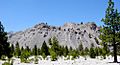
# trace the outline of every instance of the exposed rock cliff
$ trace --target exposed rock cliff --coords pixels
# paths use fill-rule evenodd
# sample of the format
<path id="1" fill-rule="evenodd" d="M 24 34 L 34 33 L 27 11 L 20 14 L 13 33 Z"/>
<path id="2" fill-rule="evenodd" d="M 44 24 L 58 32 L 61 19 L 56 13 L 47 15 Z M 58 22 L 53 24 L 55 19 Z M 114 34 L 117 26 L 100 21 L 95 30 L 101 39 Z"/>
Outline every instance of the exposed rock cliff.
<path id="1" fill-rule="evenodd" d="M 41 46 L 43 42 L 43 41 L 47 41 L 46 42 L 49 46 L 48 42 L 49 38 L 53 37 L 54 35 L 58 40 L 60 45 L 65 45 L 63 46 L 67 45 L 68 47 L 72 46 L 70 47 L 76 48 L 78 47 L 80 43 L 82 43 L 84 47 L 90 47 L 92 42 L 95 46 L 99 46 L 99 43 L 100 41 L 98 37 L 99 35 L 99 29 L 101 28 L 97 27 L 98 26 L 94 23 L 79 24 L 73 23 L 66 23 L 62 26 L 57 27 L 55 26 L 51 26 L 46 23 L 42 23 L 35 25 L 35 26 L 25 30 L 26 31 L 21 31 L 14 33 L 10 33 L 8 34 L 9 38 L 10 39 L 8 39 L 10 43 L 15 44 L 17 43 L 15 42 L 19 42 L 20 46 L 30 46 L 28 47 L 33 48 L 35 44 L 36 45 L 39 47 L 41 47 Z M 98 42 L 96 40 L 97 38 Z"/>

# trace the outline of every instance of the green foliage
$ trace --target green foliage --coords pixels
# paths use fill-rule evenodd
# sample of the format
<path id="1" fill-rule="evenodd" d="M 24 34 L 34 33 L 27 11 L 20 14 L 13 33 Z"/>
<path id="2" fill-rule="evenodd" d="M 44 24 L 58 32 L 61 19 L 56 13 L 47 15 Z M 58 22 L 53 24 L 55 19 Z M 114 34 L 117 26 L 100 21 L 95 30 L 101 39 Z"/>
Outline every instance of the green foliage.
<path id="1" fill-rule="evenodd" d="M 73 50 L 71 46 L 70 45 L 70 50 Z"/>
<path id="2" fill-rule="evenodd" d="M 1 65 L 12 65 L 12 64 L 8 62 L 5 62 Z"/>
<path id="3" fill-rule="evenodd" d="M 89 51 L 88 47 L 85 47 L 84 53 L 85 52 L 84 54 L 86 55 L 89 55 Z"/>
<path id="4" fill-rule="evenodd" d="M 23 62 L 28 63 L 28 59 L 30 56 L 30 52 L 27 48 L 21 52 L 21 57 L 20 55 L 21 62 Z"/>
<path id="5" fill-rule="evenodd" d="M 76 59 L 79 55 L 79 54 L 78 50 L 71 50 L 69 54 L 71 57 L 72 55 L 72 60 Z"/>
<path id="6" fill-rule="evenodd" d="M 96 56 L 96 54 L 93 47 L 91 47 L 90 50 L 89 54 L 91 58 L 95 58 Z"/>
<path id="7" fill-rule="evenodd" d="M 57 60 L 57 56 L 56 52 L 51 49 L 49 49 L 50 54 L 51 58 L 51 61 L 53 61 Z"/>
<path id="8" fill-rule="evenodd" d="M 11 54 L 14 56 L 15 49 L 13 43 L 11 46 Z"/>
<path id="9" fill-rule="evenodd" d="M 47 57 L 44 52 L 43 54 L 42 52 L 42 56 L 44 60 L 46 57 Z"/>
<path id="10" fill-rule="evenodd" d="M 69 51 L 68 52 L 68 47 L 67 46 L 63 49 L 65 50 L 60 50 L 63 51 L 63 55 L 66 57 L 68 55 Z"/>
<path id="11" fill-rule="evenodd" d="M 110 42 L 113 47 L 114 58 L 114 62 L 117 62 L 117 43 L 120 42 L 120 38 L 119 40 L 120 36 L 120 12 L 119 14 L 117 9 L 114 9 L 114 2 L 111 0 L 109 0 L 108 5 L 108 7 L 105 12 L 106 14 L 105 13 L 105 18 L 102 19 L 102 21 L 104 24 L 104 25 L 100 32 L 103 34 L 100 35 L 100 39 L 101 39 L 103 43 L 107 43 L 108 45 Z M 106 53 L 105 51 L 104 53 Z"/>
<path id="12" fill-rule="evenodd" d="M 4 55 L 8 57 L 8 58 L 11 57 L 10 52 L 11 52 L 10 45 L 7 41 L 8 39 L 7 34 L 4 30 L 4 28 L 0 20 L 0 59 L 2 55 Z"/>
<path id="13" fill-rule="evenodd" d="M 46 56 L 50 54 L 49 52 L 49 48 L 44 40 L 42 47 L 41 48 L 41 56 L 43 54 L 47 55 Z"/>
<path id="14" fill-rule="evenodd" d="M 21 48 L 21 52 L 24 50 L 23 45 Z"/>
<path id="15" fill-rule="evenodd" d="M 106 56 L 106 55 L 110 55 L 110 51 L 107 44 L 104 44 L 103 48 L 102 49 L 102 54 L 101 54 L 105 60 Z"/>
<path id="16" fill-rule="evenodd" d="M 57 43 L 59 43 L 56 37 L 52 37 L 54 38 L 51 38 L 51 42 L 48 43 L 51 43 L 51 47 L 49 51 L 52 58 L 52 60 L 57 60 L 57 56 L 60 56 L 61 55 L 61 51 L 60 47 L 62 47 Z"/>
<path id="17" fill-rule="evenodd" d="M 37 64 L 38 64 L 38 59 L 35 55 L 35 58 L 34 63 Z"/>
<path id="18" fill-rule="evenodd" d="M 15 51 L 15 56 L 17 56 L 19 58 L 21 54 L 21 50 L 20 49 L 18 41 L 16 44 Z"/>
<path id="19" fill-rule="evenodd" d="M 96 56 L 99 56 L 100 55 L 99 50 L 98 46 L 97 48 L 96 46 L 95 51 Z"/>
<path id="20" fill-rule="evenodd" d="M 38 55 L 37 50 L 37 46 L 35 44 L 34 48 L 34 52 L 35 50 L 34 55 L 37 56 Z"/>
<path id="21" fill-rule="evenodd" d="M 36 45 L 35 44 L 33 49 L 32 47 L 32 55 L 33 55 L 37 56 L 38 54 L 38 49 Z"/>
<path id="22" fill-rule="evenodd" d="M 2 55 L 1 58 L 1 60 L 7 60 L 5 58 L 7 57 L 4 55 Z"/>
<path id="23" fill-rule="evenodd" d="M 38 52 L 37 52 L 39 56 L 41 53 L 41 51 L 39 47 L 38 49 Z"/>

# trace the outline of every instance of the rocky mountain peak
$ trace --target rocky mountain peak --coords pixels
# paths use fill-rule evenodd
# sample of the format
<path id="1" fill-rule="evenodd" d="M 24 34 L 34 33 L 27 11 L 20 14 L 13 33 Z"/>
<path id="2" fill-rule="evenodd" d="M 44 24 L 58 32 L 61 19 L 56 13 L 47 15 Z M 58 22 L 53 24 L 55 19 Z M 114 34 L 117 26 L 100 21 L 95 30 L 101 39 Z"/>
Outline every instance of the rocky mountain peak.
<path id="1" fill-rule="evenodd" d="M 90 47 L 92 43 L 96 46 L 99 46 L 99 43 L 100 41 L 98 37 L 99 35 L 99 31 L 97 25 L 94 23 L 79 24 L 77 23 L 66 23 L 62 26 L 51 26 L 46 23 L 41 23 L 37 24 L 34 26 L 30 28 L 25 30 L 26 31 L 20 31 L 9 35 L 9 39 L 8 39 L 10 43 L 15 44 L 18 42 L 20 45 L 21 46 L 25 47 L 26 46 L 30 46 L 28 47 L 33 48 L 35 44 L 36 45 L 39 47 L 41 47 L 43 42 L 46 41 L 47 45 L 49 45 L 48 41 L 49 39 L 50 38 L 54 36 L 58 39 L 60 45 L 76 48 L 82 43 L 84 47 Z M 97 38 L 97 43 L 96 41 Z"/>

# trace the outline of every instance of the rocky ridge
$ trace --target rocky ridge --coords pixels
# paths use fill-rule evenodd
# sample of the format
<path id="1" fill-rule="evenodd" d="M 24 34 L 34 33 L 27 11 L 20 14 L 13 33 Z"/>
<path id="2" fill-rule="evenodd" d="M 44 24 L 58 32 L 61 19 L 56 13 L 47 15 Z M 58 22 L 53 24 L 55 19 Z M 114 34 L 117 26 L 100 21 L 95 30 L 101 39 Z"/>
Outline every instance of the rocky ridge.
<path id="1" fill-rule="evenodd" d="M 13 44 L 16 44 L 17 42 L 21 45 L 20 46 L 26 47 L 24 46 L 29 46 L 31 48 L 35 47 L 33 46 L 36 45 L 40 48 L 41 47 L 43 42 L 46 41 L 47 45 L 49 45 L 48 42 L 49 38 L 53 37 L 55 36 L 58 40 L 60 45 L 62 45 L 70 47 L 70 46 L 74 48 L 79 48 L 77 47 L 81 44 L 79 43 L 82 43 L 84 47 L 88 47 L 89 48 L 91 47 L 91 43 L 95 44 L 93 45 L 95 46 L 99 46 L 100 41 L 99 37 L 100 31 L 99 33 L 100 27 L 96 27 L 98 26 L 94 23 L 92 22 L 90 22 L 85 24 L 81 23 L 80 24 L 74 23 L 66 23 L 62 26 L 51 26 L 46 23 L 41 23 L 34 26 L 23 31 L 21 31 L 14 33 L 9 33 L 8 36 L 8 41 Z"/>

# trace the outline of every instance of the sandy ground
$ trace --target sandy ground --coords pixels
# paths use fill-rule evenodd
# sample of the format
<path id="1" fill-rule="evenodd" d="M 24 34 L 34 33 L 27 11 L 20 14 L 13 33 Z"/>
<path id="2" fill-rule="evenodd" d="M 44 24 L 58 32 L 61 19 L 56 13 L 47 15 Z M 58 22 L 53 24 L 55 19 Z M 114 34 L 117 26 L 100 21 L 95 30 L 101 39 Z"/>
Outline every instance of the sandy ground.
<path id="1" fill-rule="evenodd" d="M 120 63 L 109 63 L 113 61 L 113 57 L 111 56 L 107 57 L 106 59 L 102 59 L 99 57 L 95 59 L 93 59 L 89 58 L 88 56 L 86 61 L 84 57 L 79 57 L 78 59 L 72 60 L 63 60 L 66 58 L 60 58 L 56 61 L 51 61 L 49 57 L 48 58 L 47 60 L 40 60 L 39 58 L 38 64 L 34 64 L 34 61 L 32 61 L 29 63 L 20 63 L 20 59 L 14 58 L 14 60 L 13 65 L 120 65 Z M 6 62 L 1 60 L 0 61 L 0 65 L 2 65 L 2 63 Z M 120 56 L 118 56 L 118 61 L 120 61 Z M 33 58 L 32 56 L 31 58 Z"/>

